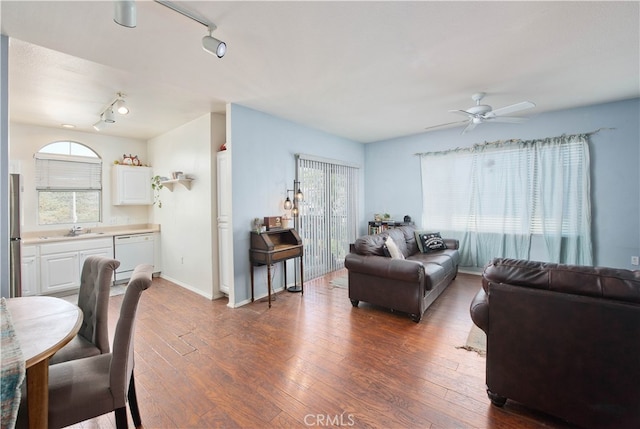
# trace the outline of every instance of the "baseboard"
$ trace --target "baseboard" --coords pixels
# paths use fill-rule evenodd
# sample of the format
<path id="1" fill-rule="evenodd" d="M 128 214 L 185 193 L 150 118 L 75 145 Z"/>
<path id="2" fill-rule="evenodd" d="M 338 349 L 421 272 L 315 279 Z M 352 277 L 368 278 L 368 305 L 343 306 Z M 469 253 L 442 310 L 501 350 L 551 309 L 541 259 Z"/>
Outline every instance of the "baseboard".
<path id="1" fill-rule="evenodd" d="M 197 294 L 206 298 L 212 300 L 222 297 L 223 296 L 215 296 L 197 289 L 190 285 L 160 273 L 160 278 L 167 280 L 177 285 Z"/>
<path id="2" fill-rule="evenodd" d="M 475 267 L 459 267 L 458 272 L 460 273 L 481 276 L 483 268 Z"/>

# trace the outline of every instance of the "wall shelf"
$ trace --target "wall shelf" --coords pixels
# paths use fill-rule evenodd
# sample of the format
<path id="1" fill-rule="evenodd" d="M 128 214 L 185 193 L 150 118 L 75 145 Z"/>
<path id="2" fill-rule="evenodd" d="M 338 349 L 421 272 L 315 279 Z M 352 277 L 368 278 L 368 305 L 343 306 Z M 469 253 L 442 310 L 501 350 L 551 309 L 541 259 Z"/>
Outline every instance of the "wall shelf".
<path id="1" fill-rule="evenodd" d="M 174 185 L 178 183 L 183 185 L 186 189 L 190 190 L 191 188 L 191 183 L 194 179 L 187 178 L 185 179 L 174 179 L 162 181 L 160 183 L 170 191 L 173 192 Z"/>

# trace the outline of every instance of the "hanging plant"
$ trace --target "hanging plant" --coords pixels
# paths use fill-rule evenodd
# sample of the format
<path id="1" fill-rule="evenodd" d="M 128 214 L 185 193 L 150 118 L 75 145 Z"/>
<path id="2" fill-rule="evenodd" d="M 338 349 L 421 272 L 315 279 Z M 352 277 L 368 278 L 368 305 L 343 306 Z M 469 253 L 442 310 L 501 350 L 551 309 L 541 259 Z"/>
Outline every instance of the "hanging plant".
<path id="1" fill-rule="evenodd" d="M 156 175 L 152 177 L 151 181 L 151 185 L 154 192 L 154 200 L 153 205 L 158 205 L 158 208 L 162 208 L 162 202 L 160 198 L 160 191 L 163 187 L 163 184 L 161 182 L 161 177 L 158 175 Z"/>

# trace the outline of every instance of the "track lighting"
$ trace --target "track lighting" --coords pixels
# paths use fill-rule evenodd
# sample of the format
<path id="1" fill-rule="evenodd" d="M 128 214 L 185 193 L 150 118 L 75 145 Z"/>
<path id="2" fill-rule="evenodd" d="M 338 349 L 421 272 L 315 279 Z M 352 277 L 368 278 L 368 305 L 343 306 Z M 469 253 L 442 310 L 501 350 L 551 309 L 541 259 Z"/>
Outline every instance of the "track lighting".
<path id="1" fill-rule="evenodd" d="M 114 0 L 114 21 L 118 24 L 125 27 L 131 28 L 135 28 L 137 23 L 137 10 L 136 6 L 135 1 L 131 0 Z"/>
<path id="2" fill-rule="evenodd" d="M 119 114 L 125 115 L 129 113 L 129 110 L 125 103 L 125 101 L 121 98 L 117 100 L 115 105 L 116 109 Z"/>
<path id="3" fill-rule="evenodd" d="M 209 27 L 209 35 L 203 37 L 202 41 L 203 49 L 211 54 L 215 54 L 218 58 L 222 58 L 226 52 L 226 43 L 223 42 L 211 36 L 211 34 L 215 28 Z"/>
<path id="4" fill-rule="evenodd" d="M 101 118 L 103 122 L 108 123 L 115 123 L 115 119 L 113 110 L 112 110 L 111 106 L 108 108 L 102 113 Z"/>
<path id="5" fill-rule="evenodd" d="M 180 6 L 168 1 L 160 0 L 156 0 L 154 1 L 182 15 L 207 27 L 209 34 L 208 36 L 204 36 L 202 40 L 202 46 L 205 51 L 215 55 L 219 58 L 222 58 L 226 53 L 227 48 L 226 43 L 215 38 L 211 34 L 218 26 L 204 18 L 197 16 L 193 13 L 184 9 Z"/>
<path id="6" fill-rule="evenodd" d="M 125 103 L 124 99 L 125 95 L 119 92 L 116 95 L 116 96 L 100 114 L 100 120 L 93 125 L 93 127 L 96 131 L 100 131 L 104 128 L 106 124 L 110 124 L 115 123 L 114 105 L 117 112 L 122 115 L 125 115 L 129 113 L 129 110 Z"/>

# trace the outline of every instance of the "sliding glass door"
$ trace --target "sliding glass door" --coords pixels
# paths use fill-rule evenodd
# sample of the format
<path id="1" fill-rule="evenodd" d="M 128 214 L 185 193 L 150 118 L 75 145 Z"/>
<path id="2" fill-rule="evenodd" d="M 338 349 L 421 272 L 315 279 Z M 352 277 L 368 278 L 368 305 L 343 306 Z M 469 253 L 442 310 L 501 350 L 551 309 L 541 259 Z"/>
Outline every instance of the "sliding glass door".
<path id="1" fill-rule="evenodd" d="M 344 267 L 344 259 L 349 250 L 349 245 L 357 238 L 358 180 L 358 168 L 335 161 L 301 155 L 297 155 L 297 176 L 304 194 L 304 201 L 301 205 L 297 226 L 304 245 L 304 279 L 311 279 Z"/>

